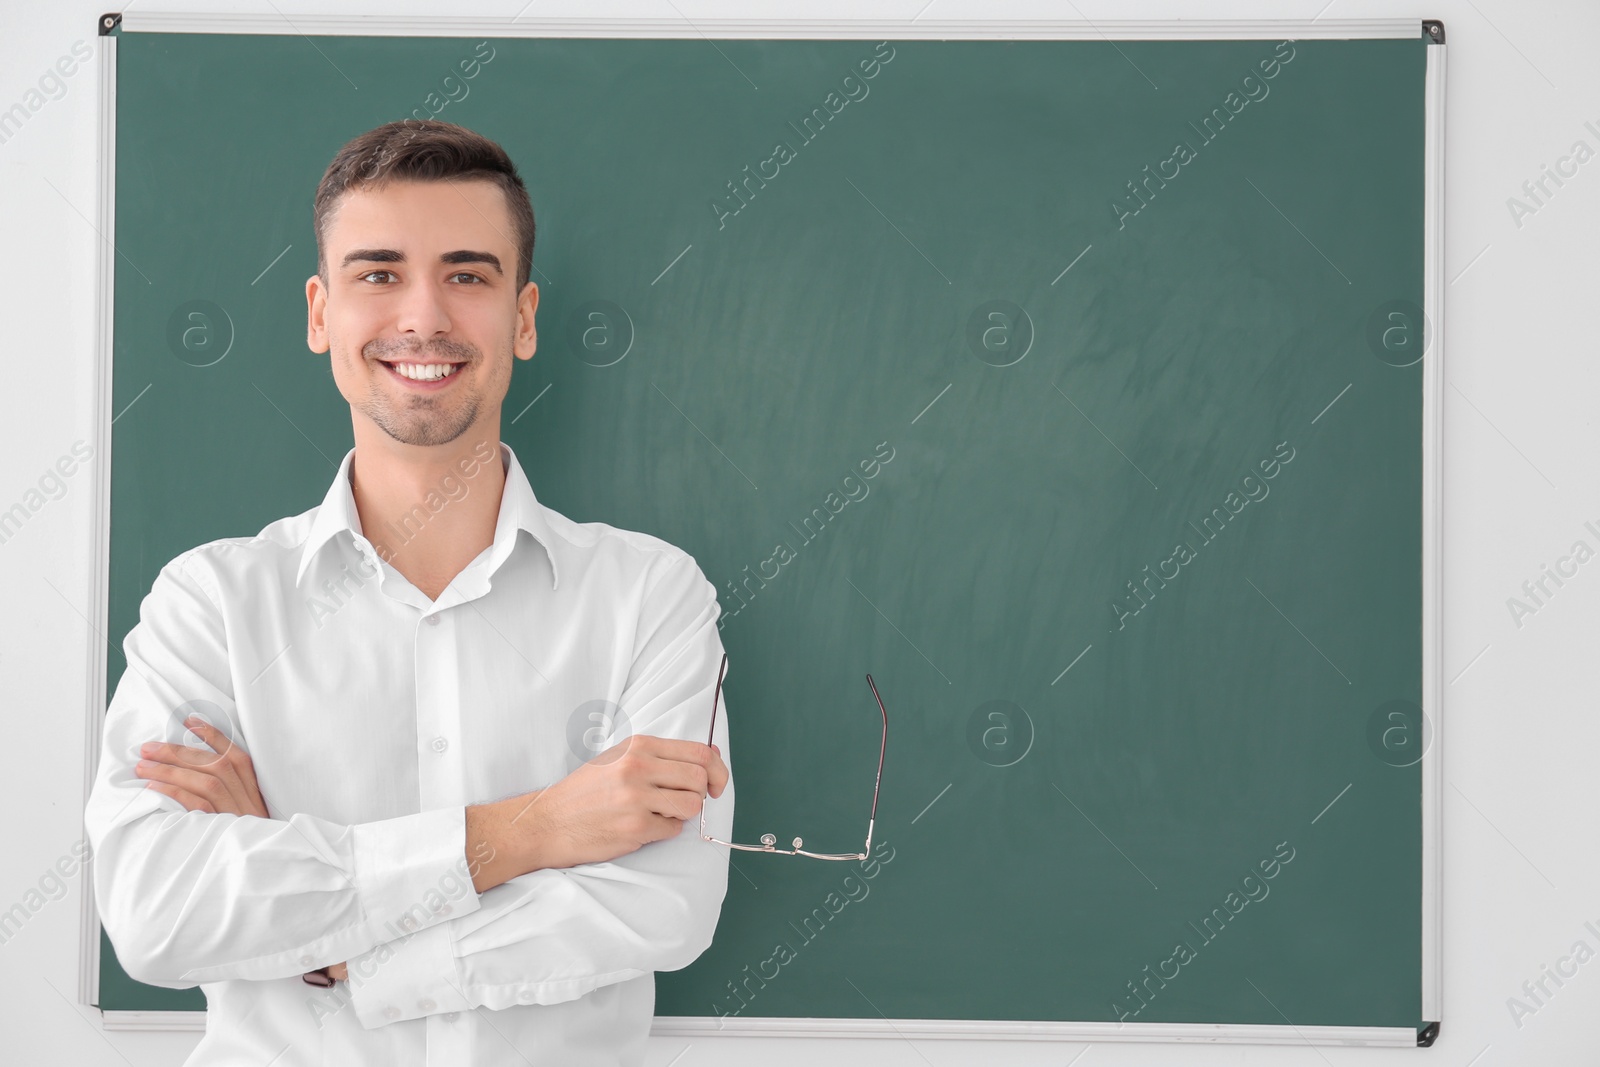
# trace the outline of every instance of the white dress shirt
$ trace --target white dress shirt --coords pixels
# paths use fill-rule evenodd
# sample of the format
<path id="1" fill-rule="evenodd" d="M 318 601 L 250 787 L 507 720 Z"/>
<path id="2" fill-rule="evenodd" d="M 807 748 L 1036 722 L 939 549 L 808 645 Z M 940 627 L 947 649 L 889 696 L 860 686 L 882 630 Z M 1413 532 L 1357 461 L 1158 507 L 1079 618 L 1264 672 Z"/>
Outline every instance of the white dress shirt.
<path id="1" fill-rule="evenodd" d="M 538 502 L 511 448 L 500 445 L 506 480 L 493 541 L 433 602 L 380 557 L 362 530 L 349 479 L 352 449 L 320 506 L 270 524 L 256 536 L 219 539 L 181 554 L 160 571 L 124 644 L 127 666 L 106 713 L 98 770 L 86 811 L 98 911 L 125 970 L 140 982 L 177 989 L 200 984 L 208 1001 L 207 1030 L 187 1065 L 513 1065 L 641 1064 L 654 1010 L 654 971 L 684 968 L 710 944 L 727 884 L 728 850 L 701 840 L 696 817 L 679 834 L 608 862 L 530 872 L 478 895 L 470 883 L 464 807 L 548 786 L 630 733 L 705 741 L 721 657 L 716 591 L 689 554 L 657 538 L 596 522 L 576 523 Z M 141 743 L 159 740 L 211 751 L 182 724 L 191 713 L 211 722 L 250 753 L 270 819 L 187 811 L 134 774 Z M 479 481 L 451 476 L 386 542 L 402 541 Z M 731 780 L 722 797 L 706 801 L 707 831 L 728 840 L 735 798 Z M 350 978 L 327 990 L 302 982 L 302 973 L 347 960 Z M 729 761 L 725 714 L 718 714 L 715 742 Z"/>

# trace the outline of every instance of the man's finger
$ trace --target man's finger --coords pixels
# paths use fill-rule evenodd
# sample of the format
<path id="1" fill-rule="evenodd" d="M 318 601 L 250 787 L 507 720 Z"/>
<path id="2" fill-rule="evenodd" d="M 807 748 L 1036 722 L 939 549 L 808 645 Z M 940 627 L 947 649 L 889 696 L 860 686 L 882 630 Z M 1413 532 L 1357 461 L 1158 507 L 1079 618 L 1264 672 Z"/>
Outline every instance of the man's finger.
<path id="1" fill-rule="evenodd" d="M 705 779 L 705 785 L 702 792 L 714 799 L 720 797 L 725 789 L 730 777 L 729 769 L 719 756 L 714 756 L 711 762 L 704 767 Z"/>
<path id="2" fill-rule="evenodd" d="M 159 742 L 148 742 L 140 746 L 140 755 L 148 759 L 156 759 L 169 764 L 204 769 L 227 763 L 223 757 L 213 752 L 205 751 L 187 745 Z"/>
<path id="3" fill-rule="evenodd" d="M 247 752 L 214 726 L 202 719 L 192 718 L 186 721 L 186 726 L 210 746 L 212 750 L 225 757 L 234 752 L 236 756 L 235 768 L 244 786 L 246 786 L 252 795 L 259 793 L 259 787 L 253 768 L 253 764 Z"/>
<path id="4" fill-rule="evenodd" d="M 698 817 L 703 799 L 703 795 L 695 791 L 666 788 L 658 788 L 653 791 L 651 810 L 653 814 L 664 816 L 683 821 Z"/>
<path id="5" fill-rule="evenodd" d="M 203 720 L 192 718 L 185 721 L 185 727 L 202 739 L 214 752 L 225 758 L 236 748 L 231 739 L 216 728 Z"/>
<path id="6" fill-rule="evenodd" d="M 712 746 L 714 757 L 712 762 L 707 767 L 709 795 L 714 798 L 719 797 L 725 788 L 730 776 L 730 772 L 715 746 Z"/>
<path id="7" fill-rule="evenodd" d="M 707 792 L 714 798 L 720 796 L 729 778 L 729 771 L 720 754 L 718 746 L 677 739 L 641 735 L 641 739 L 647 737 L 653 742 L 662 758 L 697 764 L 705 769 L 707 776 Z"/>
<path id="8" fill-rule="evenodd" d="M 705 768 L 698 764 L 657 758 L 646 762 L 646 779 L 649 784 L 662 788 L 689 791 L 704 795 L 709 775 Z"/>
<path id="9" fill-rule="evenodd" d="M 709 766 L 712 761 L 717 758 L 710 745 L 694 741 L 643 734 L 639 734 L 620 742 L 619 747 L 627 745 L 635 746 L 631 751 L 637 754 L 651 755 L 666 759 Z"/>
<path id="10" fill-rule="evenodd" d="M 712 751 L 716 756 L 720 770 L 708 768 L 710 795 L 714 798 L 720 796 L 726 785 L 730 775 L 729 770 L 722 758 L 720 747 L 714 744 L 710 746 Z"/>
<path id="11" fill-rule="evenodd" d="M 176 767 L 166 763 L 152 760 L 142 760 L 134 767 L 137 777 L 169 784 L 206 799 L 211 803 L 215 803 L 211 796 L 214 789 L 220 789 L 227 795 L 225 784 L 217 776 L 185 767 Z"/>
<path id="12" fill-rule="evenodd" d="M 666 840 L 682 833 L 686 820 L 670 815 L 651 814 L 651 818 L 654 828 L 650 835 L 652 841 Z"/>
<path id="13" fill-rule="evenodd" d="M 161 793 L 177 801 L 188 811 L 204 811 L 210 813 L 215 813 L 214 807 L 208 800 L 166 783 L 157 781 L 147 782 L 147 788 Z"/>

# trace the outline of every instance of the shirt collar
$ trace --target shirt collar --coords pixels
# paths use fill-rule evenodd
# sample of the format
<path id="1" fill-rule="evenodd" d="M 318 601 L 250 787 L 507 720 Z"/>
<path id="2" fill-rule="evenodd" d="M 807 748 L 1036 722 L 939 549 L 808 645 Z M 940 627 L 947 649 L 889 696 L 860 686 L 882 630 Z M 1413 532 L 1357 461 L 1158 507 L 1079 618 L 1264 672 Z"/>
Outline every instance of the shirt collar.
<path id="1" fill-rule="evenodd" d="M 492 575 L 515 548 L 518 530 L 526 530 L 545 550 L 550 562 L 553 589 L 559 580 L 552 546 L 554 539 L 543 504 L 539 503 L 526 476 L 511 447 L 501 442 L 499 448 L 505 480 L 487 571 Z M 376 553 L 363 533 L 350 478 L 355 452 L 354 447 L 345 454 L 334 479 L 315 515 L 310 531 L 303 544 L 296 580 L 297 585 L 318 551 L 342 532 L 348 532 L 352 540 L 376 562 Z"/>

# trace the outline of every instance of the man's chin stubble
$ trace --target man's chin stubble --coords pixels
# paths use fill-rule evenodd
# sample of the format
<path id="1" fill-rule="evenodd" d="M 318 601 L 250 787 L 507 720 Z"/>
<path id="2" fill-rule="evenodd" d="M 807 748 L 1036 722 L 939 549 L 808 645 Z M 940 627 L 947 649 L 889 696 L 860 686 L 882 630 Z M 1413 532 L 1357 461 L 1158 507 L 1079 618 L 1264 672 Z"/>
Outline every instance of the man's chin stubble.
<path id="1" fill-rule="evenodd" d="M 475 423 L 480 403 L 475 398 L 448 423 L 443 415 L 408 416 L 385 408 L 369 407 L 365 412 L 369 419 L 393 439 L 401 443 L 429 447 L 450 443 L 464 434 Z"/>

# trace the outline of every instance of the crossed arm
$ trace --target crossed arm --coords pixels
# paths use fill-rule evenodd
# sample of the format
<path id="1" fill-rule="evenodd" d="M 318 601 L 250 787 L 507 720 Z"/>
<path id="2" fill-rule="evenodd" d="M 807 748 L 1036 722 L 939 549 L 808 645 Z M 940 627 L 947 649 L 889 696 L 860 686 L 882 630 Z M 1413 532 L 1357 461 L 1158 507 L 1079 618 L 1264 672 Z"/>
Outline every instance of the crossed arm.
<path id="1" fill-rule="evenodd" d="M 347 962 L 353 978 L 350 1002 L 367 1028 L 436 1012 L 571 1000 L 605 984 L 686 966 L 709 944 L 726 887 L 727 855 L 683 824 L 698 817 L 704 795 L 732 797 L 721 719 L 715 748 L 690 740 L 702 727 L 721 654 L 714 590 L 687 556 L 670 565 L 653 587 L 622 701 L 640 732 L 554 785 L 502 801 L 346 826 L 301 813 L 273 819 L 240 739 L 221 619 L 203 569 L 184 570 L 182 557 L 161 572 L 125 645 L 129 665 L 107 714 L 100 769 L 85 818 L 96 853 L 95 888 L 103 921 L 130 976 L 176 989 L 207 981 L 292 978 L 318 967 Z M 192 726 L 208 750 L 181 743 L 188 726 L 161 711 L 200 697 L 219 707 L 227 723 Z M 719 836 L 731 827 L 731 803 L 706 812 Z M 446 902 L 438 888 L 459 879 L 471 887 Z"/>
<path id="2" fill-rule="evenodd" d="M 678 834 L 689 820 L 698 818 L 704 796 L 720 797 L 730 777 L 717 746 L 640 734 L 606 750 L 554 786 L 487 804 L 465 808 L 466 863 L 474 889 L 479 895 L 522 874 L 607 861 Z M 151 788 L 179 802 L 187 811 L 269 818 L 249 754 L 215 726 L 193 716 L 184 725 L 207 744 L 209 752 L 185 745 L 156 742 L 143 743 L 135 772 Z M 327 968 L 333 980 L 347 980 L 347 962 Z"/>

